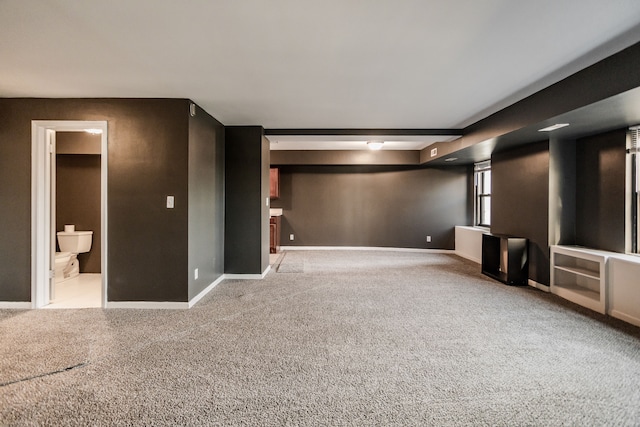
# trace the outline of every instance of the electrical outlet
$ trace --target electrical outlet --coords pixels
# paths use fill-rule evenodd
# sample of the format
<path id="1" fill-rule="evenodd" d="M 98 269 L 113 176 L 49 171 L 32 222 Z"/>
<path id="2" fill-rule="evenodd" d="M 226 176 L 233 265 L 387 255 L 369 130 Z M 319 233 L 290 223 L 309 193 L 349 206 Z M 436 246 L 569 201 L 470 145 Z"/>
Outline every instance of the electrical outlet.
<path id="1" fill-rule="evenodd" d="M 431 243 L 431 236 L 429 235 L 426 236 L 426 241 L 427 243 Z"/>
<path id="2" fill-rule="evenodd" d="M 194 271 L 194 279 L 196 279 L 197 280 L 199 276 L 199 270 L 197 267 Z"/>
<path id="3" fill-rule="evenodd" d="M 294 234 L 290 234 L 289 238 L 291 242 L 292 241 L 294 240 Z"/>

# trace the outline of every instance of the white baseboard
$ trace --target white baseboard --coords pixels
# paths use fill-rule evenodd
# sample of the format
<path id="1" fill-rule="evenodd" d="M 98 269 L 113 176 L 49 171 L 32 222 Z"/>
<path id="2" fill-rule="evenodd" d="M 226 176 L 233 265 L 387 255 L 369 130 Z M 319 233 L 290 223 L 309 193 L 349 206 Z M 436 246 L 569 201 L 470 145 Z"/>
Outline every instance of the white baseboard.
<path id="1" fill-rule="evenodd" d="M 30 302 L 18 302 L 4 301 L 0 301 L 0 309 L 31 309 L 32 307 L 32 303 Z"/>
<path id="2" fill-rule="evenodd" d="M 337 251 L 341 250 L 350 251 L 384 251 L 407 252 L 430 253 L 444 253 L 453 254 L 454 250 L 438 249 L 405 248 L 385 247 L 345 246 L 281 246 L 281 251 L 289 251 L 304 250 L 309 251 L 330 250 Z"/>
<path id="3" fill-rule="evenodd" d="M 251 280 L 259 280 L 264 279 L 271 269 L 271 266 L 269 265 L 262 274 L 225 274 L 224 277 L 226 279 Z"/>
<path id="4" fill-rule="evenodd" d="M 626 322 L 640 327 L 640 319 L 638 318 L 616 310 L 611 310 L 609 314 L 613 317 L 622 320 Z"/>
<path id="5" fill-rule="evenodd" d="M 455 251 L 454 253 L 458 256 L 465 259 L 469 260 L 478 264 L 481 264 L 481 259 L 477 259 L 462 252 Z"/>
<path id="6" fill-rule="evenodd" d="M 531 280 L 533 279 L 528 279 L 528 285 L 541 290 L 545 292 L 550 292 L 550 286 L 544 285 L 535 281 Z"/>
<path id="7" fill-rule="evenodd" d="M 194 306 L 197 302 L 210 292 L 211 290 L 225 279 L 225 275 L 223 274 L 206 288 L 198 294 L 188 302 L 188 308 L 190 308 Z"/>
<path id="8" fill-rule="evenodd" d="M 108 301 L 106 307 L 106 308 L 111 309 L 157 309 L 180 310 L 189 308 L 189 302 L 165 302 L 143 301 Z"/>
<path id="9" fill-rule="evenodd" d="M 216 286 L 227 278 L 224 274 L 209 285 L 202 291 L 188 302 L 165 302 L 143 301 L 125 301 L 121 302 L 119 301 L 107 302 L 107 308 L 126 309 L 167 309 L 176 310 L 189 309 L 207 294 Z"/>

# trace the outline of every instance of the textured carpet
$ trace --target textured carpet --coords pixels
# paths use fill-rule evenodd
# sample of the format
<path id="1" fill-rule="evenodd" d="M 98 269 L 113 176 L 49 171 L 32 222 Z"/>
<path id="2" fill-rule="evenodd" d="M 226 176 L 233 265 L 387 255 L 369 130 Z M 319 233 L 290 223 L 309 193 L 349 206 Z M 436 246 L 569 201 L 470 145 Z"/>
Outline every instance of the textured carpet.
<path id="1" fill-rule="evenodd" d="M 301 258 L 294 253 L 288 252 L 283 254 L 282 258 L 280 258 L 276 270 L 279 273 L 304 273 L 304 259 L 299 259 Z"/>
<path id="2" fill-rule="evenodd" d="M 0 311 L 0 425 L 396 425 L 638 425 L 640 421 L 640 329 L 584 309 L 530 287 L 506 287 L 479 274 L 479 266 L 450 255 L 394 252 L 337 251 L 290 252 L 281 261 L 292 266 L 302 264 L 304 272 L 279 274 L 274 270 L 262 281 L 226 280 L 190 310 L 62 310 Z"/>

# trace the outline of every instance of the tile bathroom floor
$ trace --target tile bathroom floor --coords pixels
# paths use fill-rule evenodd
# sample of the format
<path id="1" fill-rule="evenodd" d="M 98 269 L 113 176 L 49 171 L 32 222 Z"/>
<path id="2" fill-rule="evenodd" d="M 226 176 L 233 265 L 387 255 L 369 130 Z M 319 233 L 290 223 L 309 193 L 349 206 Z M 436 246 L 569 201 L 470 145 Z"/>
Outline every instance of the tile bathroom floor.
<path id="1" fill-rule="evenodd" d="M 50 309 L 90 308 L 101 307 L 101 274 L 82 273 L 77 277 L 55 284 L 55 299 L 48 305 L 43 308 Z"/>

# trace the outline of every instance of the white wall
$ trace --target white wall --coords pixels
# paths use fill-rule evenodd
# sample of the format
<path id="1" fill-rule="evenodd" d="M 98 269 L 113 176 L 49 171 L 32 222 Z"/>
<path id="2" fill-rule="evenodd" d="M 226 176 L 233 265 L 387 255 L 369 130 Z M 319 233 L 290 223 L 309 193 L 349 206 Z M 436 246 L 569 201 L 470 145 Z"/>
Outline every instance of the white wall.
<path id="1" fill-rule="evenodd" d="M 455 254 L 480 264 L 482 259 L 482 234 L 489 233 L 489 229 L 485 229 L 467 226 L 455 226 Z"/>
<path id="2" fill-rule="evenodd" d="M 614 317 L 635 325 L 640 327 L 640 257 L 620 254 L 609 258 L 608 265 L 609 270 L 608 285 L 608 302 L 607 313 Z"/>

